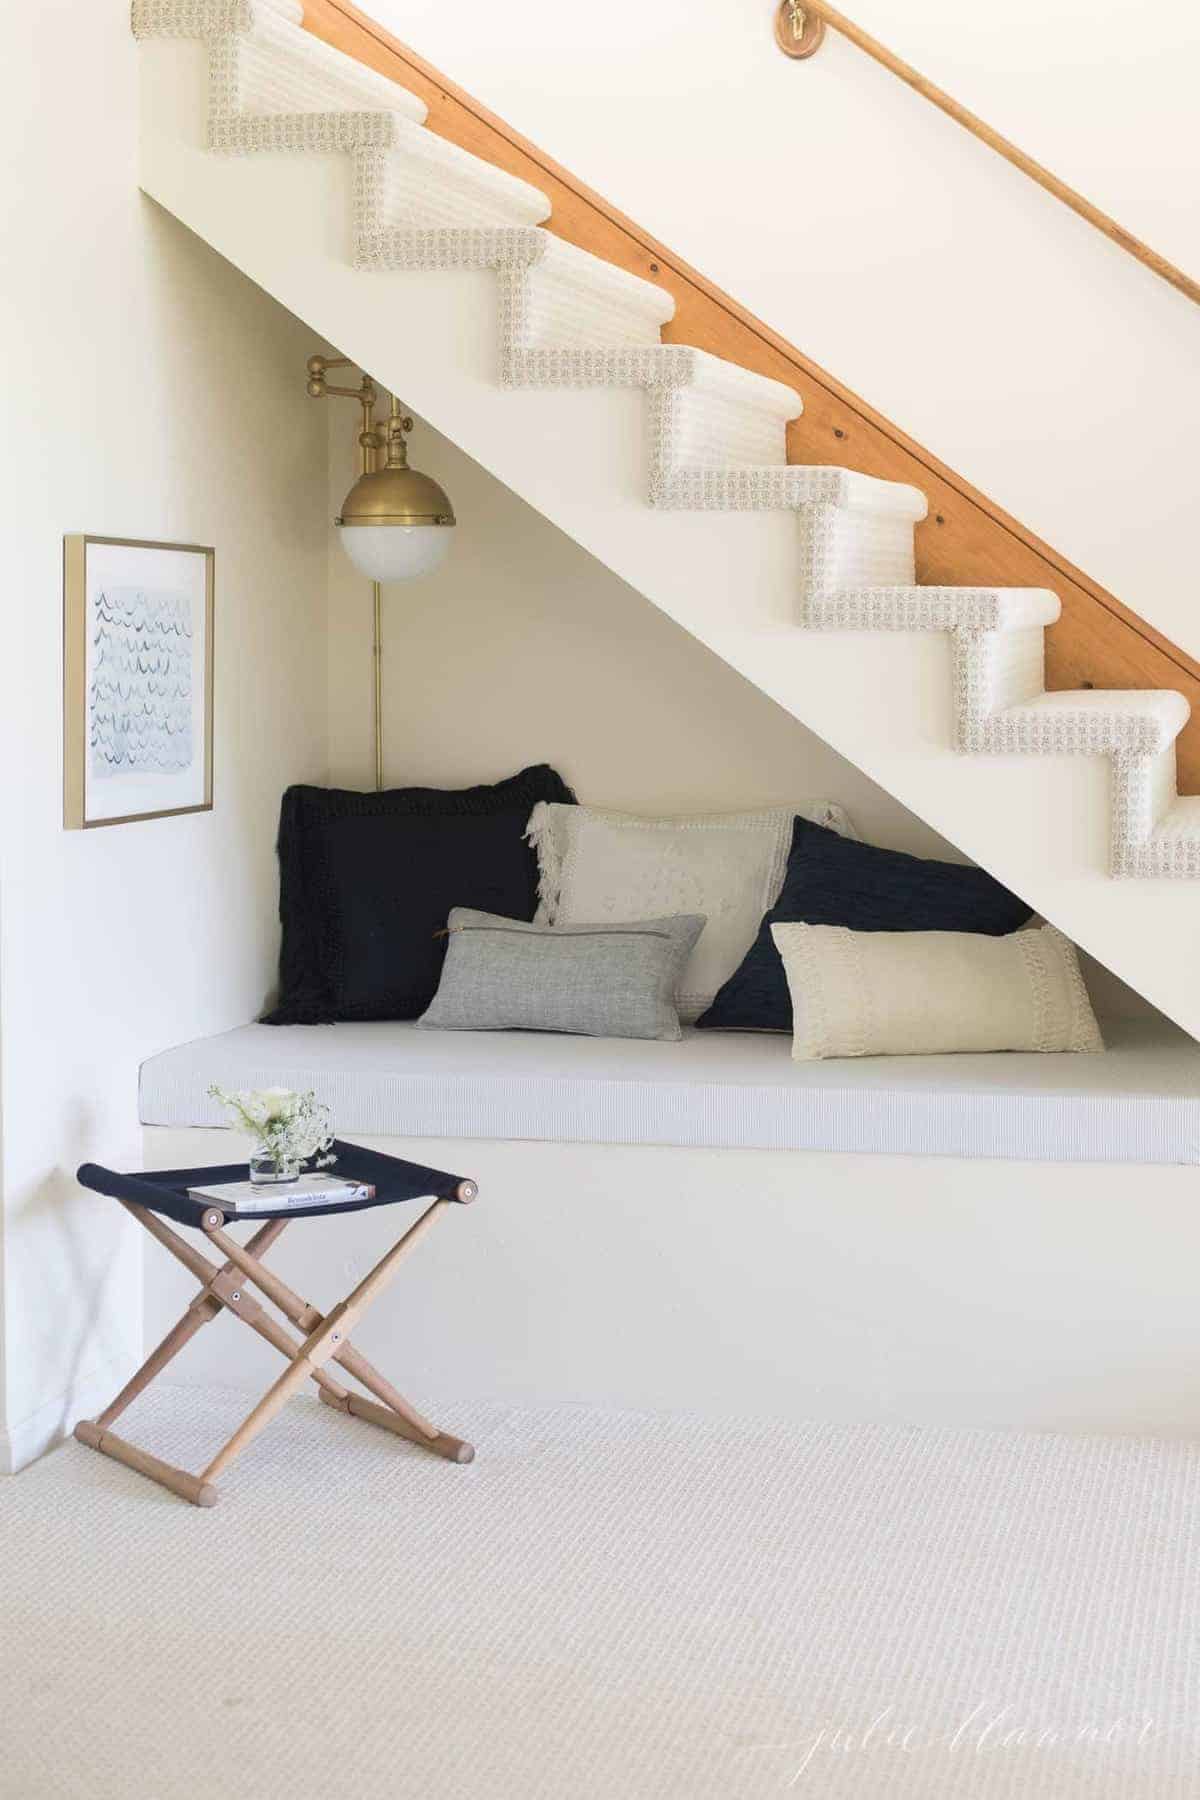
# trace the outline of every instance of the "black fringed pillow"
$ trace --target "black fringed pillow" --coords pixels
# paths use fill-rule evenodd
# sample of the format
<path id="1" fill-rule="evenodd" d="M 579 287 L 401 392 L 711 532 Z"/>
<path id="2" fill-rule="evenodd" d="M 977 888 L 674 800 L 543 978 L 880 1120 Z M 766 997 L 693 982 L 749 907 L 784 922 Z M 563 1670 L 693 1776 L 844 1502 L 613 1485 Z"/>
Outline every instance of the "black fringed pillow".
<path id="1" fill-rule="evenodd" d="M 698 1028 L 792 1032 L 793 1012 L 783 961 L 771 935 L 771 925 L 791 922 L 845 926 L 857 931 L 949 931 L 1001 936 L 1017 929 L 1031 918 L 1031 908 L 980 868 L 930 860 L 852 840 L 797 817 L 783 886 L 773 907 L 765 914 L 752 947 L 697 1022 Z"/>
<path id="2" fill-rule="evenodd" d="M 540 764 L 496 784 L 458 790 L 407 788 L 371 793 L 293 785 L 283 795 L 279 834 L 281 946 L 279 1000 L 262 1022 L 273 1024 L 416 1018 L 427 1008 L 438 986 L 445 949 L 444 929 L 451 908 L 460 905 L 531 921 L 537 905 L 538 861 L 524 834 L 531 810 L 539 801 L 572 803 L 575 797 L 554 769 Z"/>

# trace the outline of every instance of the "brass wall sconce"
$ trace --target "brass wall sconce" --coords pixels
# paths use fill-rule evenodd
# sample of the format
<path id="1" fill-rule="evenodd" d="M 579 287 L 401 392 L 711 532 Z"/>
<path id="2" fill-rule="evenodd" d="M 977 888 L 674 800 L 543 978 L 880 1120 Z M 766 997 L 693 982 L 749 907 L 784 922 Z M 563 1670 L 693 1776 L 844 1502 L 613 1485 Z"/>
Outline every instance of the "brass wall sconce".
<path id="1" fill-rule="evenodd" d="M 380 426 L 374 417 L 380 394 L 369 376 L 362 374 L 358 388 L 330 384 L 325 377 L 330 368 L 350 365 L 349 359 L 314 355 L 307 360 L 307 391 L 312 398 L 345 397 L 357 401 L 363 411 L 358 441 L 362 468 L 336 519 L 342 544 L 354 566 L 372 582 L 374 610 L 373 660 L 374 672 L 375 773 L 377 790 L 383 788 L 382 629 L 381 583 L 411 580 L 431 573 L 443 563 L 451 545 L 456 521 L 451 503 L 439 483 L 408 465 L 406 437 L 414 425 L 393 395 L 388 416 Z"/>

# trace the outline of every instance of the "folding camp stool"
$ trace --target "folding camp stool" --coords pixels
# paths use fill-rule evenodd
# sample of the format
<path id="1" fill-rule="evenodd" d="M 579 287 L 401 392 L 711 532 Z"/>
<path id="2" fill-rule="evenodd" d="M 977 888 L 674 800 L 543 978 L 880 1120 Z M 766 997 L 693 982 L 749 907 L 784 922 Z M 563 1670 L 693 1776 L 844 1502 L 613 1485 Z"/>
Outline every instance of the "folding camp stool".
<path id="1" fill-rule="evenodd" d="M 86 1163 L 77 1172 L 81 1184 L 115 1199 L 203 1284 L 187 1311 L 97 1419 L 77 1423 L 74 1436 L 82 1443 L 147 1476 L 196 1505 L 214 1506 L 221 1492 L 214 1483 L 307 1379 L 317 1382 L 321 1400 L 343 1412 L 372 1423 L 455 1463 L 472 1461 L 472 1445 L 440 1431 L 411 1406 L 350 1342 L 349 1332 L 392 1279 L 398 1265 L 448 1204 L 473 1202 L 478 1192 L 475 1182 L 335 1140 L 338 1175 L 375 1186 L 375 1198 L 349 1204 L 325 1203 L 279 1212 L 265 1186 L 263 1208 L 230 1216 L 265 1221 L 244 1246 L 226 1234 L 227 1216 L 218 1207 L 191 1196 L 190 1188 L 248 1179 L 247 1165 L 229 1165 L 129 1175 Z M 289 1365 L 198 1476 L 171 1465 L 112 1433 L 111 1425 L 203 1326 L 223 1310 L 232 1313 L 283 1354 Z M 262 1256 L 294 1219 L 352 1211 L 429 1197 L 433 1204 L 344 1299 L 323 1315 L 263 1264 Z M 216 1264 L 164 1222 L 166 1218 L 202 1231 L 225 1260 Z M 304 1335 L 298 1340 L 248 1292 L 252 1284 Z M 357 1380 L 376 1400 L 366 1400 L 330 1373 L 331 1363 Z"/>

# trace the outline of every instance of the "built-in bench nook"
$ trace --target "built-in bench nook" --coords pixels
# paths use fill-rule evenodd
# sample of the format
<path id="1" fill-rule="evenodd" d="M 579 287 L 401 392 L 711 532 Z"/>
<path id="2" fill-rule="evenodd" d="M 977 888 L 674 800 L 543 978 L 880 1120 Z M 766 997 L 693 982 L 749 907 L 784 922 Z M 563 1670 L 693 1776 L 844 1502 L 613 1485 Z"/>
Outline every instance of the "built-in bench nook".
<path id="1" fill-rule="evenodd" d="M 1105 1020 L 1107 1054 L 922 1056 L 793 1063 L 787 1036 L 686 1031 L 681 1042 L 621 1041 L 521 1032 L 440 1032 L 397 1023 L 242 1028 L 163 1052 L 143 1065 L 140 1097 L 148 1168 L 220 1161 L 213 1130 L 224 1117 L 207 1086 L 309 1086 L 332 1107 L 340 1134 L 432 1166 L 461 1169 L 481 1185 L 469 1226 L 433 1233 L 370 1353 L 413 1371 L 413 1393 L 442 1408 L 469 1394 L 512 1404 L 576 1404 L 773 1417 L 1175 1433 L 1194 1431 L 1200 1327 L 1195 1270 L 1200 1269 L 1200 1047 L 1170 1024 Z M 370 1211 L 340 1221 L 310 1220 L 287 1237 L 288 1280 L 318 1305 L 385 1249 Z M 177 1286 L 148 1291 L 148 1333 L 161 1336 L 191 1297 L 183 1270 Z M 218 1332 L 188 1349 L 211 1381 L 231 1378 Z M 264 1346 L 257 1378 L 270 1379 L 272 1353 Z"/>

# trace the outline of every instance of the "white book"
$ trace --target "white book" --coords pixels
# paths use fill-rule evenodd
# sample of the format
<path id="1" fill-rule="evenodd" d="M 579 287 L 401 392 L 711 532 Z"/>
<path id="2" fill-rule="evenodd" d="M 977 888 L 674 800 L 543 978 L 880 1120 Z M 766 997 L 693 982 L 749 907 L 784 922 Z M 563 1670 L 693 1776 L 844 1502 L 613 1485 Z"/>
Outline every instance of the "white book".
<path id="1" fill-rule="evenodd" d="M 190 1187 L 188 1193 L 195 1199 L 216 1204 L 226 1213 L 291 1210 L 317 1204 L 346 1204 L 375 1198 L 374 1185 L 334 1176 L 312 1175 L 299 1177 L 295 1183 L 254 1183 L 249 1180 Z"/>

